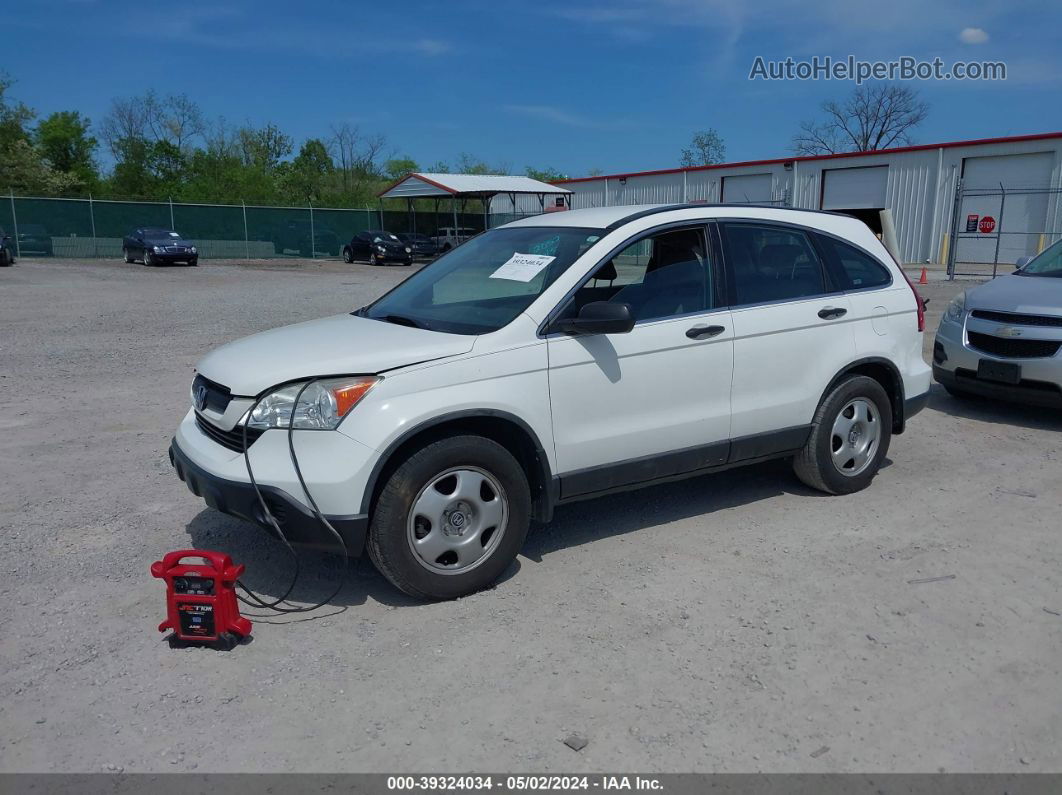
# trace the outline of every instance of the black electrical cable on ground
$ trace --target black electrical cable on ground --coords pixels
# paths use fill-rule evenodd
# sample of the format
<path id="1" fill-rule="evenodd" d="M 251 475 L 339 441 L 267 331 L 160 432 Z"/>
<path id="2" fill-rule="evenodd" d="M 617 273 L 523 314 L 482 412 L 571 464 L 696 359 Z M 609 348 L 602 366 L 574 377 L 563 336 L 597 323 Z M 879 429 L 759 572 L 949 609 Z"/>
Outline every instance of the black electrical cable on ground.
<path id="1" fill-rule="evenodd" d="M 301 488 L 315 517 L 336 539 L 343 558 L 342 575 L 334 591 L 325 599 L 311 606 L 283 606 L 297 583 L 301 570 L 299 557 L 293 546 L 287 538 L 267 504 L 253 473 L 249 458 L 247 427 L 253 412 L 266 396 L 259 397 L 246 413 L 242 429 L 243 456 L 248 475 L 266 519 L 276 532 L 294 559 L 295 568 L 291 582 L 281 596 L 271 601 L 265 600 L 239 579 L 236 584 L 247 596 L 236 595 L 240 601 L 252 607 L 267 609 L 280 613 L 301 613 L 315 610 L 331 602 L 343 588 L 349 566 L 349 555 L 345 540 L 322 513 L 309 491 L 298 462 L 293 443 L 295 415 L 299 401 L 307 389 L 321 379 L 311 379 L 300 388 L 293 402 L 287 430 L 289 456 Z"/>

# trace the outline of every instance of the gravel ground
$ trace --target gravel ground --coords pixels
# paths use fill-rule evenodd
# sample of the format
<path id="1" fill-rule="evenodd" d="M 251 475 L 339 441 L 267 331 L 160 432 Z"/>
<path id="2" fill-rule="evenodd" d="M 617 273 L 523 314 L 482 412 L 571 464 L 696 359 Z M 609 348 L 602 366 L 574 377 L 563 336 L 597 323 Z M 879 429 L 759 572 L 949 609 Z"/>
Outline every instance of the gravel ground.
<path id="1" fill-rule="evenodd" d="M 293 262 L 149 269 L 137 265 L 27 261 L 0 271 L 0 550 L 0 771 L 749 771 L 1062 771 L 1062 563 L 1058 534 L 1062 503 L 1062 418 L 1057 413 L 952 399 L 935 387 L 930 407 L 892 445 L 889 461 L 868 492 L 828 498 L 802 488 L 784 463 L 772 463 L 561 508 L 551 526 L 533 532 L 521 557 L 496 589 L 448 604 L 417 604 L 400 595 L 363 560 L 336 603 L 311 617 L 256 618 L 253 641 L 231 653 L 169 649 L 155 628 L 164 615 L 163 588 L 147 568 L 167 550 L 196 545 L 221 549 L 247 564 L 251 583 L 269 594 L 282 587 L 290 570 L 283 548 L 249 526 L 206 509 L 171 473 L 165 449 L 187 402 L 192 364 L 212 346 L 262 329 L 354 308 L 402 279 L 410 269 Z M 309 555 L 298 596 L 307 601 L 327 594 L 338 572 L 328 555 Z M 932 282 L 931 329 L 956 284 Z M 562 743 L 573 732 L 589 740 L 579 753 Z"/>

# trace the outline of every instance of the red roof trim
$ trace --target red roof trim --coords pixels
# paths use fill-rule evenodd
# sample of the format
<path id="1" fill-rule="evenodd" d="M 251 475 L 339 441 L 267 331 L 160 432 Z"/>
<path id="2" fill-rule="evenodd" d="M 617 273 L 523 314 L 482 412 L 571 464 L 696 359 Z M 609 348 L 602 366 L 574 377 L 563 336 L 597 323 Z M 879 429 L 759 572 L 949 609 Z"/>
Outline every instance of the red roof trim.
<path id="1" fill-rule="evenodd" d="M 839 158 L 846 158 L 951 148 L 967 146 L 1042 140 L 1062 137 L 1062 132 L 1045 133 L 969 140 L 897 147 L 889 149 L 804 156 L 796 156 L 689 167 L 683 167 L 555 180 L 552 184 L 566 184 L 608 179 L 623 179 L 631 177 L 648 176 L 753 166 L 764 166 L 792 162 L 803 162 Z"/>

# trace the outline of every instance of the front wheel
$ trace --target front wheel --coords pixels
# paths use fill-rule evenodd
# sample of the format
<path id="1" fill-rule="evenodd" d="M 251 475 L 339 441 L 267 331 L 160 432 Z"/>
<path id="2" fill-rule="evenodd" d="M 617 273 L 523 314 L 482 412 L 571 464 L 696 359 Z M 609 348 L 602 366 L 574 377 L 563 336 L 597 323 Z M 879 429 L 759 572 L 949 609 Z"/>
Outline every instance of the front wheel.
<path id="1" fill-rule="evenodd" d="M 348 264 L 353 263 L 353 255 L 352 251 L 349 247 L 345 247 L 342 252 L 343 256 L 343 261 Z"/>
<path id="2" fill-rule="evenodd" d="M 531 501 L 527 477 L 517 460 L 501 445 L 484 437 L 465 435 L 446 438 L 432 443 L 411 455 L 389 478 L 374 507 L 367 540 L 368 554 L 381 573 L 400 590 L 416 598 L 441 600 L 461 597 L 490 586 L 510 565 L 525 541 L 530 521 Z"/>
<path id="3" fill-rule="evenodd" d="M 123 248 L 122 252 L 125 263 L 130 264 L 134 262 L 134 259 L 128 249 Z"/>
<path id="4" fill-rule="evenodd" d="M 381 261 L 377 254 L 371 251 L 368 261 L 371 266 L 377 266 L 381 264 Z"/>
<path id="5" fill-rule="evenodd" d="M 157 263 L 151 252 L 145 250 L 143 254 L 143 262 L 145 266 L 153 266 Z"/>
<path id="6" fill-rule="evenodd" d="M 815 414 L 810 435 L 804 447 L 794 459 L 794 469 L 799 479 L 812 488 L 831 494 L 849 494 L 866 488 L 877 473 L 887 453 L 891 439 L 892 413 L 889 397 L 879 382 L 866 376 L 853 376 L 840 381 L 823 400 Z"/>

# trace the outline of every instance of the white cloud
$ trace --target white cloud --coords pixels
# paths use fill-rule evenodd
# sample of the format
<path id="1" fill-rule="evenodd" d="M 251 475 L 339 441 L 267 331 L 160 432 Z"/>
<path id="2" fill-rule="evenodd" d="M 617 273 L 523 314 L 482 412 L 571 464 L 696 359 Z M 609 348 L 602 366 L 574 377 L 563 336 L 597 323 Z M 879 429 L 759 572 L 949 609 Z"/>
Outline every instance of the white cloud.
<path id="1" fill-rule="evenodd" d="M 960 32 L 959 37 L 961 42 L 972 45 L 983 44 L 989 40 L 989 36 L 983 29 L 974 27 L 966 27 Z"/>

